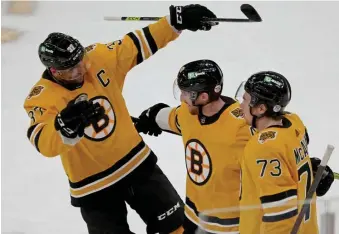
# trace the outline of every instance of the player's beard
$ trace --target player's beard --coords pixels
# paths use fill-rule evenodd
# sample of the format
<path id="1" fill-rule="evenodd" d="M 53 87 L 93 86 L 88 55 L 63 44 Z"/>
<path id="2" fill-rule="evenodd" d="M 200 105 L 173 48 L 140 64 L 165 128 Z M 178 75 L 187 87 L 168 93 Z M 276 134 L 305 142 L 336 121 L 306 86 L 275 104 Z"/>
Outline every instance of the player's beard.
<path id="1" fill-rule="evenodd" d="M 67 83 L 82 83 L 84 79 L 85 74 L 83 72 L 82 74 L 78 74 L 74 76 L 72 76 L 69 80 L 68 78 Z"/>
<path id="2" fill-rule="evenodd" d="M 188 105 L 188 108 L 191 115 L 198 115 L 199 113 L 199 108 L 196 106 L 194 106 Z"/>
<path id="3" fill-rule="evenodd" d="M 67 77 L 61 77 L 61 79 L 64 83 L 73 84 L 81 84 L 84 80 L 86 72 L 87 74 L 87 69 L 84 67 L 80 67 L 82 68 L 74 69 L 75 70 L 68 74 L 67 73 Z"/>
<path id="4" fill-rule="evenodd" d="M 84 66 L 80 68 L 74 70 L 70 77 L 69 77 L 67 81 L 70 83 L 82 83 L 84 79 L 84 77 L 87 71 L 85 67 Z"/>

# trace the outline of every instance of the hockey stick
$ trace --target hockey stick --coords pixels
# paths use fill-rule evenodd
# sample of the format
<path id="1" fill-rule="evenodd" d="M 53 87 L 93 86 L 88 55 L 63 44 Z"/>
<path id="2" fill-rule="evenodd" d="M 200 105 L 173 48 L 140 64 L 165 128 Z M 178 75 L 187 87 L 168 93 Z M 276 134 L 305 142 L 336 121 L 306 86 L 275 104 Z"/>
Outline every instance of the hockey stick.
<path id="1" fill-rule="evenodd" d="M 313 182 L 306 196 L 305 201 L 300 212 L 292 229 L 291 234 L 297 234 L 298 230 L 306 212 L 309 210 L 311 201 L 314 193 L 322 177 L 324 171 L 329 160 L 334 149 L 334 146 L 328 144 L 323 158 L 321 161 L 320 165 L 319 165 Z"/>
<path id="2" fill-rule="evenodd" d="M 240 9 L 247 18 L 210 18 L 204 19 L 204 21 L 213 22 L 261 22 L 262 20 L 260 16 L 256 10 L 250 5 L 248 4 L 242 4 L 240 8 Z M 117 17 L 111 16 L 106 16 L 105 15 L 104 20 L 109 21 L 157 21 L 161 19 L 163 17 L 149 17 L 143 16 L 139 17 L 125 16 L 121 17 L 115 16 Z"/>
<path id="3" fill-rule="evenodd" d="M 182 135 L 175 132 L 167 130 L 161 129 L 162 131 L 176 135 L 177 135 L 181 136 Z M 133 122 L 133 123 L 137 123 L 139 120 L 139 118 L 131 116 L 131 118 Z"/>

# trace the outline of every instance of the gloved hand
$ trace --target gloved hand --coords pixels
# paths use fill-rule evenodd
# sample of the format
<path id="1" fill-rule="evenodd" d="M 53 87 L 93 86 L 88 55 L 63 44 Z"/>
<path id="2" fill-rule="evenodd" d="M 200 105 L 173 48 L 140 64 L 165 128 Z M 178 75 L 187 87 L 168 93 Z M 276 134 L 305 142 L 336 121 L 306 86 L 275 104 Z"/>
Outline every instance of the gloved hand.
<path id="1" fill-rule="evenodd" d="M 87 101 L 87 94 L 81 94 L 76 98 L 70 101 L 64 109 L 56 116 L 55 121 L 55 129 L 60 132 L 62 136 L 68 139 L 74 139 L 78 137 L 81 138 L 84 134 L 84 129 L 90 125 L 93 119 L 100 119 L 105 113 L 104 108 L 98 103 L 94 103 Z"/>
<path id="2" fill-rule="evenodd" d="M 330 167 L 328 166 L 326 166 L 321 180 L 316 190 L 317 196 L 321 197 L 321 196 L 325 195 L 330 188 L 334 180 L 334 174 Z M 311 159 L 313 175 L 315 176 L 316 173 L 321 161 L 319 158 L 309 158 Z"/>
<path id="3" fill-rule="evenodd" d="M 142 112 L 139 117 L 139 120 L 135 122 L 135 127 L 139 133 L 140 132 L 153 136 L 157 136 L 161 134 L 162 133 L 162 129 L 160 128 L 156 122 L 156 117 L 160 110 L 169 106 L 163 103 L 159 103 L 155 105 Z"/>
<path id="4" fill-rule="evenodd" d="M 171 5 L 169 9 L 170 9 L 170 17 L 171 25 L 177 29 L 178 30 L 183 30 L 187 29 L 193 31 L 201 30 L 208 31 L 210 30 L 212 26 L 218 25 L 218 22 L 207 22 L 201 21 L 205 18 L 217 18 L 215 14 L 207 8 L 204 6 L 197 4 L 190 4 L 192 5 L 182 6 L 175 6 Z"/>

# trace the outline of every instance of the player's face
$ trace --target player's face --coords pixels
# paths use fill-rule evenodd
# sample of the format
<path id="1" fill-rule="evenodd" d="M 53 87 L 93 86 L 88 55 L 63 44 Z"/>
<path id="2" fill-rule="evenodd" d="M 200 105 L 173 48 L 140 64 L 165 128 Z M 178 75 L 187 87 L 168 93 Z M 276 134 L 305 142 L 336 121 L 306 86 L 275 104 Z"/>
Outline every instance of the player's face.
<path id="1" fill-rule="evenodd" d="M 56 70 L 52 71 L 54 77 L 55 77 L 65 83 L 82 83 L 84 79 L 84 74 L 85 76 L 86 70 L 85 63 L 82 61 L 75 66 L 71 68 L 64 70 Z"/>
<path id="2" fill-rule="evenodd" d="M 191 98 L 192 97 L 192 93 L 190 92 L 181 90 L 180 99 L 181 102 L 185 102 L 187 104 L 190 114 L 194 115 L 198 115 L 199 111 L 198 107 L 194 106 Z M 198 97 L 195 104 L 197 104 L 197 102 L 199 98 Z"/>
<path id="3" fill-rule="evenodd" d="M 249 106 L 251 99 L 251 97 L 246 91 L 243 95 L 241 105 L 240 103 L 240 108 L 241 108 L 243 112 L 243 116 L 247 123 L 247 124 L 251 125 L 252 123 L 253 115 L 252 117 L 250 110 L 250 106 Z"/>

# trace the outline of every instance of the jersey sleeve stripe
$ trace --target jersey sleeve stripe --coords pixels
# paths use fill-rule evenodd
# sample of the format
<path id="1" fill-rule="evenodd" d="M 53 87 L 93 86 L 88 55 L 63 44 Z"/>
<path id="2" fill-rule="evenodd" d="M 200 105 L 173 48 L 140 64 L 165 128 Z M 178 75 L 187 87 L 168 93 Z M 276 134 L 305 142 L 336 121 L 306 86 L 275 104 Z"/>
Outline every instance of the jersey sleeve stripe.
<path id="1" fill-rule="evenodd" d="M 143 62 L 146 58 L 146 55 L 144 49 L 144 44 L 142 38 L 140 37 L 141 33 L 139 36 L 140 31 L 139 30 L 138 31 L 132 32 L 136 37 L 139 42 L 141 54 L 142 56 L 142 60 Z M 139 33 L 137 32 L 139 31 Z"/>
<path id="2" fill-rule="evenodd" d="M 305 130 L 305 139 L 307 143 L 308 146 L 310 141 L 309 137 L 308 132 L 306 127 Z"/>
<path id="3" fill-rule="evenodd" d="M 177 113 L 178 109 L 182 106 L 180 104 L 176 109 L 175 122 L 177 130 L 181 133 L 181 127 L 178 120 L 178 113 L 177 115 L 178 111 Z"/>
<path id="4" fill-rule="evenodd" d="M 43 129 L 44 125 L 43 123 L 40 123 L 30 126 L 27 132 L 27 136 L 32 145 L 40 152 L 38 147 L 38 143 L 40 135 Z"/>
<path id="5" fill-rule="evenodd" d="M 265 205 L 265 203 L 270 203 L 280 201 L 285 199 L 289 197 L 292 197 L 297 195 L 297 190 L 295 189 L 292 189 L 279 193 L 271 195 L 264 196 L 260 197 L 260 198 L 262 205 Z"/>
<path id="6" fill-rule="evenodd" d="M 38 152 L 40 152 L 38 145 L 39 140 L 41 133 L 43 129 L 43 126 L 38 132 L 35 137 L 34 142 L 34 144 Z"/>
<path id="7" fill-rule="evenodd" d="M 158 51 L 158 47 L 151 33 L 150 32 L 149 27 L 144 27 L 142 30 L 143 33 L 146 39 L 146 43 L 148 48 L 150 49 L 150 53 L 153 55 L 154 54 Z"/>
<path id="8" fill-rule="evenodd" d="M 263 203 L 262 206 L 264 209 L 276 207 L 287 205 L 288 205 L 289 201 L 294 200 L 292 199 L 297 199 L 297 195 L 293 195 L 293 196 L 288 197 L 284 199 L 278 201 L 272 202 Z"/>
<path id="9" fill-rule="evenodd" d="M 143 55 L 142 48 L 140 42 L 140 41 L 136 35 L 135 33 L 131 32 L 127 34 L 132 40 L 138 51 L 137 56 L 137 64 L 139 64 L 143 62 Z"/>
<path id="10" fill-rule="evenodd" d="M 42 129 L 44 125 L 43 123 L 38 123 L 40 124 L 37 124 L 30 135 L 30 138 L 29 139 L 32 144 L 34 145 L 36 144 L 34 144 L 37 133 Z"/>
<path id="11" fill-rule="evenodd" d="M 178 122 L 178 116 L 175 116 L 175 122 L 177 130 L 181 133 L 181 128 L 179 123 Z"/>
<path id="12" fill-rule="evenodd" d="M 30 126 L 27 131 L 27 135 L 28 139 L 30 139 L 33 132 L 35 128 L 36 128 L 38 124 L 37 124 Z"/>
<path id="13" fill-rule="evenodd" d="M 292 207 L 294 208 L 287 209 L 287 210 L 275 213 L 265 214 L 264 215 L 262 219 L 263 222 L 276 222 L 291 218 L 297 215 L 298 213 L 298 208 L 296 207 Z"/>

